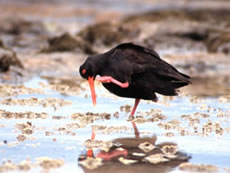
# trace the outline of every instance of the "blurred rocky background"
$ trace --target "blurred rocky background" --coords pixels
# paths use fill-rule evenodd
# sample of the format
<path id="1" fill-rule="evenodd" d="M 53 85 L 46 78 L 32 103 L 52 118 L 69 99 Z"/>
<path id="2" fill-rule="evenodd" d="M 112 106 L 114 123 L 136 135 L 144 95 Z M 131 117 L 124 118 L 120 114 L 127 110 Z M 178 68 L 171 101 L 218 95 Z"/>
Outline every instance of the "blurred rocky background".
<path id="1" fill-rule="evenodd" d="M 36 75 L 60 76 L 78 76 L 78 66 L 88 55 L 103 52 L 120 43 L 125 42 L 133 42 L 156 50 L 165 59 L 193 77 L 194 81 L 192 86 L 199 87 L 193 94 L 202 95 L 220 95 L 229 92 L 230 84 L 229 73 L 230 55 L 230 2 L 227 0 L 179 0 L 175 1 L 167 0 L 83 0 L 0 0 L 0 7 L 1 12 L 0 19 L 0 69 L 1 73 L 0 78 L 1 82 L 12 83 L 19 82 L 27 80 Z"/>

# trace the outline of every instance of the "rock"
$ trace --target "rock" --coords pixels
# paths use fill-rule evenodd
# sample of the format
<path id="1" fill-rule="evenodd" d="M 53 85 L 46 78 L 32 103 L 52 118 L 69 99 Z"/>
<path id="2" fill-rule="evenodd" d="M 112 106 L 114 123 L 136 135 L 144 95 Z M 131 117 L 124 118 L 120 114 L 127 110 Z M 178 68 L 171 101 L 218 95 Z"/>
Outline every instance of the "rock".
<path id="1" fill-rule="evenodd" d="M 0 40 L 0 47 L 3 48 L 4 48 L 4 45 L 2 40 Z"/>
<path id="2" fill-rule="evenodd" d="M 17 136 L 17 140 L 21 142 L 22 142 L 26 140 L 26 136 L 22 134 L 21 134 Z"/>
<path id="3" fill-rule="evenodd" d="M 80 31 L 77 35 L 81 37 L 84 40 L 91 44 L 101 45 L 110 46 L 114 44 L 118 43 L 126 39 L 134 38 L 135 37 L 139 34 L 139 30 L 132 27 L 128 25 L 125 25 L 118 23 L 102 22 L 104 23 L 99 23 L 92 25 L 89 26 Z"/>
<path id="4" fill-rule="evenodd" d="M 179 169 L 186 172 L 203 172 L 210 173 L 219 172 L 218 167 L 214 166 L 216 165 L 200 164 L 184 163 L 183 163 L 179 165 Z"/>
<path id="5" fill-rule="evenodd" d="M 123 20 L 123 23 L 132 23 L 155 22 L 168 19 L 177 19 L 181 21 L 189 20 L 190 21 L 196 21 L 200 23 L 205 22 L 203 23 L 208 23 L 217 24 L 221 22 L 225 22 L 229 23 L 230 19 L 230 11 L 227 9 L 179 9 L 171 10 L 165 9 L 167 10 L 160 10 L 156 11 L 156 10 L 135 15 L 131 15 L 127 17 Z"/>
<path id="6" fill-rule="evenodd" d="M 164 33 L 155 35 L 153 35 L 145 39 L 144 39 L 142 44 L 150 48 L 159 49 L 157 50 L 161 49 L 161 50 L 173 48 L 174 49 L 176 48 L 181 49 L 192 50 L 190 49 L 197 50 L 205 50 L 206 48 L 204 44 L 200 41 L 194 41 L 195 38 L 190 38 L 190 33 L 183 33 L 179 34 L 175 33 Z M 197 37 L 196 35 L 195 37 Z"/>
<path id="7" fill-rule="evenodd" d="M 24 160 L 20 162 L 18 166 L 18 169 L 21 171 L 25 171 L 25 172 L 30 170 L 32 167 L 32 163 L 28 160 Z"/>
<path id="8" fill-rule="evenodd" d="M 190 40 L 195 41 L 197 42 L 206 40 L 208 38 L 208 34 L 207 30 L 203 30 L 196 28 L 198 29 L 194 29 L 190 31 L 182 33 L 176 33 L 175 35 L 181 38 L 189 39 Z"/>
<path id="9" fill-rule="evenodd" d="M 222 52 L 228 54 L 230 53 L 230 32 L 220 32 L 218 33 L 216 32 L 209 36 L 209 37 L 206 42 L 206 45 L 209 52 Z"/>
<path id="10" fill-rule="evenodd" d="M 46 30 L 42 22 L 35 21 L 31 21 L 16 17 L 17 18 L 9 18 L 1 19 L 1 22 L 4 22 L 4 24 L 0 26 L 0 33 L 2 33 L 14 35 L 20 35 L 21 33 L 25 33 L 40 34 L 46 32 Z"/>
<path id="11" fill-rule="evenodd" d="M 95 54 L 96 52 L 88 43 L 81 39 L 76 37 L 74 37 L 67 33 L 64 33 L 63 35 L 55 37 L 48 39 L 49 48 L 42 50 L 42 52 L 59 52 L 70 51 L 79 50 L 87 54 Z"/>
<path id="12" fill-rule="evenodd" d="M 4 52 L 0 51 L 0 72 L 5 72 L 9 70 L 10 66 L 16 66 L 20 68 L 23 68 L 23 66 L 21 62 L 17 57 L 16 53 L 12 52 L 14 53 L 7 53 L 4 51 L 2 51 Z"/>
<path id="13" fill-rule="evenodd" d="M 46 38 L 51 34 L 47 29 L 42 21 L 24 19 L 16 16 L 16 18 L 1 18 L 0 21 L 2 24 L 0 27 L 0 33 L 2 37 L 2 41 L 4 41 L 4 46 L 12 48 L 18 52 L 19 51 L 23 51 L 27 53 L 32 50 L 35 50 L 36 52 L 42 48 L 46 43 L 45 37 Z"/>
<path id="14" fill-rule="evenodd" d="M 64 161 L 60 159 L 54 159 L 47 157 L 38 157 L 40 158 L 36 158 L 38 165 L 41 165 L 39 166 L 46 170 L 49 169 L 59 168 L 64 165 Z"/>
<path id="15" fill-rule="evenodd" d="M 17 169 L 17 165 L 13 163 L 9 160 L 9 161 L 6 162 L 1 165 L 0 166 L 0 172 L 6 172 L 13 171 Z"/>
<path id="16" fill-rule="evenodd" d="M 184 50 L 203 51 L 207 51 L 207 45 L 206 43 L 209 38 L 214 34 L 212 33 L 216 33 L 216 29 L 211 29 L 209 25 L 197 23 L 192 23 L 189 21 L 183 21 L 183 27 L 181 27 L 181 21 L 176 20 L 178 19 L 173 19 L 173 21 L 170 28 L 168 25 L 167 19 L 166 21 L 161 21 L 161 22 L 156 25 L 158 25 L 155 32 L 148 36 L 148 34 L 141 42 L 142 44 L 150 48 L 152 48 L 160 50 L 164 49 L 166 50 L 171 49 L 169 48 L 176 49 L 174 48 L 184 51 Z"/>
<path id="17" fill-rule="evenodd" d="M 102 159 L 100 158 L 91 158 L 89 157 L 84 160 L 80 161 L 79 160 L 79 164 L 87 168 L 87 169 L 92 170 L 97 168 L 103 165 Z"/>
<path id="18" fill-rule="evenodd" d="M 158 50 L 179 49 L 179 51 L 187 50 L 200 51 L 217 52 L 230 53 L 230 35 L 229 31 L 230 17 L 230 11 L 223 9 L 190 9 L 170 10 L 166 10 L 152 11 L 126 17 L 120 23 L 127 25 L 131 24 L 136 27 L 139 27 L 140 31 L 141 38 L 137 38 L 133 41 L 138 41 L 144 46 Z"/>

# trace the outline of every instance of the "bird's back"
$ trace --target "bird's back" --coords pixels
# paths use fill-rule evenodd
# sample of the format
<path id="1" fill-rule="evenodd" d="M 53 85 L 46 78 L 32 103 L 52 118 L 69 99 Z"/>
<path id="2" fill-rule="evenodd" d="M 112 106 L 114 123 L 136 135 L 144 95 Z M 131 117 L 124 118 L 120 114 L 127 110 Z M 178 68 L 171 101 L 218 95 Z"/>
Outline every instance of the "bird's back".
<path id="1" fill-rule="evenodd" d="M 140 46 L 130 43 L 125 43 L 119 45 L 108 52 L 104 54 L 108 59 L 109 70 L 101 75 L 110 75 L 116 79 L 122 82 L 128 81 L 131 85 L 129 87 L 124 89 L 114 85 L 115 84 L 103 84 L 106 88 L 115 94 L 120 96 L 127 97 L 147 99 L 153 99 L 156 97 L 154 93 L 155 92 L 165 95 L 177 95 L 176 89 L 184 86 L 190 84 L 190 77 L 180 72 L 175 68 L 160 58 L 158 54 L 153 50 Z"/>

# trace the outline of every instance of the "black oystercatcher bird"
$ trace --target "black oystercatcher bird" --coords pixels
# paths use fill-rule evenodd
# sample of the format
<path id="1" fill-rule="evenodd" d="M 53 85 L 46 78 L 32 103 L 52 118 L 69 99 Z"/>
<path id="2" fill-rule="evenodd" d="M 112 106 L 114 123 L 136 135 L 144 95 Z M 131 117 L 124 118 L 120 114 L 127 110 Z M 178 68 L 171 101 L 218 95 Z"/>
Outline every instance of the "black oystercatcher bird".
<path id="1" fill-rule="evenodd" d="M 155 93 L 157 93 L 168 96 L 173 96 L 177 95 L 177 88 L 179 88 L 189 84 L 190 82 L 190 77 L 180 72 L 175 68 L 160 58 L 158 54 L 153 50 L 131 43 L 124 43 L 120 44 L 107 52 L 101 54 L 90 56 L 87 59 L 80 67 L 80 74 L 83 78 L 88 79 L 91 91 L 92 99 L 94 106 L 96 103 L 96 97 L 94 85 L 94 81 L 95 79 L 102 82 L 103 86 L 110 91 L 110 92 L 122 97 L 135 98 L 135 103 L 130 116 L 133 116 L 137 107 L 139 103 L 140 99 L 148 100 L 157 101 L 157 97 Z"/>

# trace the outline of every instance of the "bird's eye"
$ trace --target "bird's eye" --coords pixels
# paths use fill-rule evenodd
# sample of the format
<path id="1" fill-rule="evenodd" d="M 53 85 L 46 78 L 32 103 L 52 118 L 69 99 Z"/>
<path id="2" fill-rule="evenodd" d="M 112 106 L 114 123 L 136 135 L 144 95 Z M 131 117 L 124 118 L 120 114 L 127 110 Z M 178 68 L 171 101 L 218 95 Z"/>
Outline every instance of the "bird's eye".
<path id="1" fill-rule="evenodd" d="M 86 74 L 86 69 L 82 69 L 82 74 Z"/>

